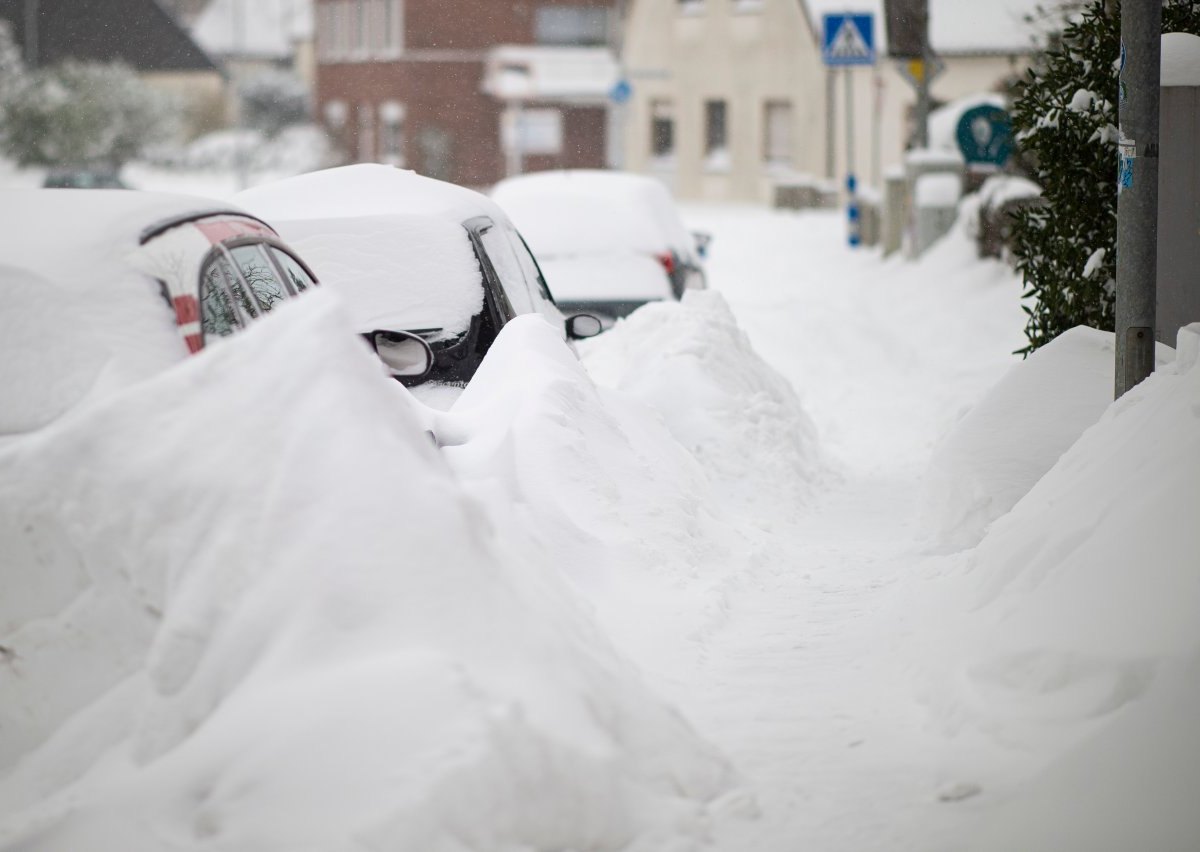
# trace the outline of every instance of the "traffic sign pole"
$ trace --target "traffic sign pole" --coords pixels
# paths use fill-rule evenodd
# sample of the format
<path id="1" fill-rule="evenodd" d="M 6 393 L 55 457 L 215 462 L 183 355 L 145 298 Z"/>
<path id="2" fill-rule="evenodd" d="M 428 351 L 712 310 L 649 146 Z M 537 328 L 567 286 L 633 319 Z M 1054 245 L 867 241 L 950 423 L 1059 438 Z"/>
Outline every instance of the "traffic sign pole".
<path id="1" fill-rule="evenodd" d="M 846 105 L 846 175 L 848 230 L 848 242 L 853 248 L 861 243 L 860 215 L 855 170 L 853 81 L 851 71 L 853 65 L 875 65 L 873 16 L 869 14 L 848 14 L 825 15 L 822 48 L 823 61 L 830 68 L 843 67 Z M 833 104 L 831 84 L 826 103 Z M 828 150 L 833 151 L 832 135 L 830 131 Z M 832 106 L 830 106 L 830 127 L 832 127 Z"/>
<path id="2" fill-rule="evenodd" d="M 853 80 L 850 66 L 846 67 L 844 73 L 846 112 L 846 162 L 847 176 L 846 183 L 848 202 L 848 242 L 851 247 L 856 247 L 860 244 L 861 236 L 859 209 L 857 194 L 857 183 L 855 173 L 854 122 Z"/>

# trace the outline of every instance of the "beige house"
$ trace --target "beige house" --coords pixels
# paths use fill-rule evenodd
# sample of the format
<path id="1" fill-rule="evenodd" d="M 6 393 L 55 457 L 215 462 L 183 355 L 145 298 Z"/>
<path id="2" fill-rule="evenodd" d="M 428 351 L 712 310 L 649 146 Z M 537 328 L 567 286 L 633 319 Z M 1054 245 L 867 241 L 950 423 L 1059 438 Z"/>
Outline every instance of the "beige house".
<path id="1" fill-rule="evenodd" d="M 681 199 L 770 202 L 776 183 L 816 181 L 842 186 L 849 159 L 862 187 L 879 186 L 886 171 L 900 165 L 911 133 L 916 96 L 899 63 L 883 57 L 885 41 L 880 0 L 631 0 L 627 10 L 622 71 L 632 90 L 628 103 L 615 109 L 624 133 L 623 168 L 660 176 Z M 1033 51 L 1033 34 L 1023 18 L 1035 10 L 1039 0 L 930 0 L 930 39 L 944 66 L 932 85 L 933 98 L 940 103 L 996 89 L 1027 66 Z M 848 11 L 875 13 L 876 66 L 830 71 L 821 60 L 822 14 Z M 852 134 L 847 134 L 847 112 L 852 115 Z"/>
<path id="2" fill-rule="evenodd" d="M 715 200 L 767 200 L 775 180 L 799 174 L 821 174 L 825 159 L 823 71 L 816 37 L 802 0 L 634 0 L 629 6 L 624 47 L 624 73 L 631 86 L 632 96 L 622 108 L 625 144 L 623 167 L 661 177 L 680 198 Z"/>

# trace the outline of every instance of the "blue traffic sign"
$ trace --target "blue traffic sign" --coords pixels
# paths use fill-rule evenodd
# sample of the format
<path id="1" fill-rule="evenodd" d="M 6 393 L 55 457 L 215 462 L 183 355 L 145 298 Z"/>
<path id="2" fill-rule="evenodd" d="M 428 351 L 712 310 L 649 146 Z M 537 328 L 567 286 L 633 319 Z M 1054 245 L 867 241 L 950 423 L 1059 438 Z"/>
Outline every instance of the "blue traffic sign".
<path id="1" fill-rule="evenodd" d="M 873 20 L 873 14 L 826 14 L 823 19 L 824 23 L 822 46 L 822 57 L 825 64 L 831 66 L 873 65 L 876 61 Z"/>
<path id="2" fill-rule="evenodd" d="M 630 99 L 632 92 L 632 87 L 628 80 L 622 78 L 613 86 L 609 92 L 609 97 L 615 104 L 624 104 Z"/>

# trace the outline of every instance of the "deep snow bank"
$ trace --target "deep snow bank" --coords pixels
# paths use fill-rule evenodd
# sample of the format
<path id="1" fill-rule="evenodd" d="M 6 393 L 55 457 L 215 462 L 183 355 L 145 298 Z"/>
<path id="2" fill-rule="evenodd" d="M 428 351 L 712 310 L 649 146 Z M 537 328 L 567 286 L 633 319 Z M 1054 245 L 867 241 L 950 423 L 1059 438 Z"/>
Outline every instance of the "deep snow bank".
<path id="1" fill-rule="evenodd" d="M 215 349 L 100 405 L 90 406 L 0 452 L 1 585 L 0 666 L 0 846 L 25 850 L 346 849 L 686 848 L 705 833 L 705 806 L 727 786 L 727 767 L 618 657 L 547 563 L 516 559 L 502 548 L 478 503 L 464 494 L 421 431 L 405 391 L 383 377 L 327 294 L 311 294 Z"/>
<path id="2" fill-rule="evenodd" d="M 940 548 L 961 549 L 978 544 L 989 524 L 1009 511 L 1089 426 L 1095 423 L 1113 399 L 1114 334 L 1081 326 L 1068 331 L 1024 361 L 1017 363 L 943 438 L 935 448 L 927 474 L 923 524 L 925 534 Z M 1170 363 L 1172 349 L 1159 345 L 1159 366 Z"/>
<path id="3" fill-rule="evenodd" d="M 538 316 L 526 316 L 506 324 L 477 373 L 448 413 L 441 415 L 436 426 L 446 460 L 471 493 L 479 495 L 498 536 L 530 561 L 556 564 L 595 607 L 606 630 L 657 677 L 677 672 L 680 656 L 724 622 L 727 590 L 745 577 L 750 559 L 761 557 L 763 542 L 738 528 L 721 503 L 719 487 L 651 409 L 620 391 L 598 387 L 555 330 Z"/>
<path id="4" fill-rule="evenodd" d="M 688 290 L 681 302 L 655 302 L 643 306 L 603 335 L 584 343 L 580 350 L 589 373 L 598 384 L 617 389 L 660 414 L 671 433 L 706 468 L 715 484 L 732 499 L 726 505 L 742 507 L 767 520 L 802 503 L 827 469 L 819 446 L 815 427 L 790 383 L 758 356 L 719 292 Z"/>
<path id="5" fill-rule="evenodd" d="M 980 545 L 960 562 L 965 573 L 951 581 L 927 614 L 938 619 L 922 664 L 949 663 L 926 695 L 944 726 L 957 733 L 972 729 L 1005 748 L 1023 750 L 1039 763 L 1058 762 L 1026 789 L 994 825 L 995 849 L 1081 849 L 1176 848 L 1169 838 L 1200 836 L 1200 815 L 1192 805 L 1179 807 L 1180 790 L 1194 790 L 1200 743 L 1194 731 L 1200 700 L 1193 681 L 1200 658 L 1200 528 L 1195 521 L 1200 503 L 1200 324 L 1181 331 L 1177 358 L 1108 408 L 1009 513 L 995 522 Z M 1088 821 L 1078 821 L 1087 801 Z M 1138 756 L 1128 770 L 1122 761 Z M 1174 751 L 1170 761 L 1155 758 Z"/>

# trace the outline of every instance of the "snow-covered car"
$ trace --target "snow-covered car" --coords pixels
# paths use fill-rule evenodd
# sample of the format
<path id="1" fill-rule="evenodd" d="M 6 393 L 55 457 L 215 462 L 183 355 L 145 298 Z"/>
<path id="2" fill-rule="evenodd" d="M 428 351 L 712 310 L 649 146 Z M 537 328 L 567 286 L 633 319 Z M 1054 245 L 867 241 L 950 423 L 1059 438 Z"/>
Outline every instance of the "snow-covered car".
<path id="1" fill-rule="evenodd" d="M 359 164 L 305 174 L 246 190 L 235 197 L 239 204 L 271 221 L 320 273 L 325 284 L 342 293 L 359 327 L 397 326 L 423 336 L 432 347 L 436 360 L 429 379 L 445 383 L 469 382 L 502 326 L 520 314 L 539 314 L 571 340 L 594 335 L 601 329 L 597 318 L 585 315 L 563 317 L 532 254 L 501 209 L 484 195 L 462 187 L 384 165 Z"/>
<path id="2" fill-rule="evenodd" d="M 317 285 L 317 277 L 269 225 L 235 206 L 188 196 L 121 190 L 36 189 L 7 191 L 0 209 L 0 385 L 5 399 L 0 416 L 0 434 L 26 432 L 49 423 L 84 399 L 152 376 L 219 339 L 240 330 L 281 303 Z M 432 359 L 424 342 L 384 328 L 369 339 L 394 374 L 426 372 Z"/>
<path id="3" fill-rule="evenodd" d="M 706 287 L 702 258 L 710 237 L 688 232 L 668 190 L 659 181 L 637 174 L 594 170 L 537 172 L 505 179 L 493 188 L 491 195 L 524 234 L 564 309 L 588 311 L 611 321 L 648 302 L 681 298 L 685 289 Z"/>

